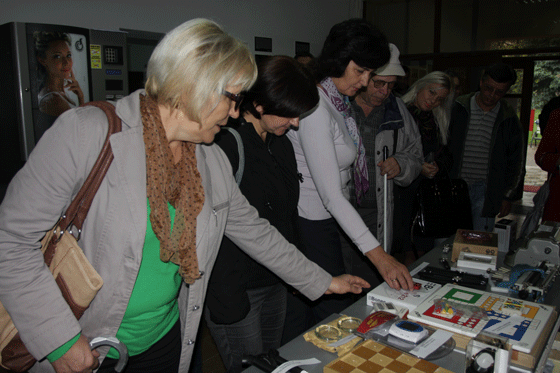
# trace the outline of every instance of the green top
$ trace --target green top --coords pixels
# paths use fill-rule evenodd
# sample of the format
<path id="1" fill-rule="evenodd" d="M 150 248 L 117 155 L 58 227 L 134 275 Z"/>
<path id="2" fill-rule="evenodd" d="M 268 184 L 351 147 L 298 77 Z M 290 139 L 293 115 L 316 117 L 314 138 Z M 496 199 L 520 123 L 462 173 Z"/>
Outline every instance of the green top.
<path id="1" fill-rule="evenodd" d="M 130 356 L 137 355 L 145 351 L 162 338 L 173 326 L 179 318 L 179 312 L 177 304 L 178 294 L 182 280 L 178 272 L 178 266 L 170 261 L 166 263 L 160 260 L 160 244 L 154 232 L 149 218 L 151 209 L 148 202 L 148 220 L 142 260 L 137 279 L 122 322 L 117 333 L 116 337 L 126 345 Z M 171 223 L 173 225 L 176 210 L 168 203 Z M 111 349 L 107 356 L 114 359 L 118 358 L 118 354 L 115 349 Z"/>
<path id="2" fill-rule="evenodd" d="M 172 262 L 164 263 L 159 259 L 160 245 L 154 232 L 149 218 L 151 209 L 148 201 L 148 220 L 141 265 L 123 320 L 116 335 L 118 339 L 126 345 L 130 356 L 137 355 L 145 351 L 162 338 L 173 326 L 179 318 L 179 312 L 177 304 L 178 293 L 183 279 L 178 273 L 178 266 Z M 66 353 L 77 340 L 80 334 L 48 355 L 48 360 L 52 362 L 56 360 Z M 176 210 L 168 203 L 171 223 L 173 225 Z M 112 347 L 106 357 L 118 359 L 118 352 Z"/>

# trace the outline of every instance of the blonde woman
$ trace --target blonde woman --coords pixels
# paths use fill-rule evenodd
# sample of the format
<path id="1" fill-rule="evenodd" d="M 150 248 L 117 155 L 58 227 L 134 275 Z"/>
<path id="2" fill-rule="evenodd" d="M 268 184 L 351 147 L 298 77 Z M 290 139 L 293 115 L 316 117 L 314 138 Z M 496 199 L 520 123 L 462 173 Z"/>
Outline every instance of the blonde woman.
<path id="1" fill-rule="evenodd" d="M 86 256 L 104 280 L 104 285 L 79 321 L 72 314 L 44 263 L 39 242 L 45 232 L 53 226 L 89 173 L 107 133 L 107 120 L 103 113 L 92 106 L 66 111 L 44 135 L 25 166 L 12 181 L 0 210 L 0 299 L 10 313 L 25 345 L 38 362 L 31 372 L 90 372 L 102 362 L 99 372 L 112 372 L 117 354 L 90 351 L 87 338 L 102 335 L 116 336 L 127 345 L 130 356 L 127 372 L 188 372 L 209 278 L 224 234 L 285 281 L 313 299 L 330 292 L 358 292 L 368 283 L 352 276 L 333 277 L 308 260 L 249 205 L 234 180 L 228 159 L 216 145 L 209 145 L 229 117 L 238 117 L 237 105 L 242 99 L 242 92 L 253 84 L 257 73 L 254 59 L 244 44 L 227 34 L 215 22 L 197 19 L 185 23 L 168 33 L 156 48 L 149 62 L 146 89 L 137 91 L 116 103 L 116 111 L 122 122 L 122 131 L 110 137 L 114 159 L 93 201 L 79 241 Z"/>
<path id="2" fill-rule="evenodd" d="M 417 125 L 421 136 L 424 159 L 420 176 L 407 187 L 396 187 L 395 194 L 394 247 L 404 252 L 404 264 L 409 265 L 416 259 L 412 254 L 412 246 L 410 229 L 414 213 L 414 200 L 419 183 L 422 178 L 432 178 L 448 174 L 451 169 L 453 158 L 447 146 L 449 122 L 449 112 L 447 108 L 451 106 L 453 101 L 454 83 L 450 76 L 440 71 L 434 71 L 417 80 L 402 98 Z M 429 251 L 434 245 L 434 237 L 425 238 L 415 237 L 415 244 L 419 252 Z"/>

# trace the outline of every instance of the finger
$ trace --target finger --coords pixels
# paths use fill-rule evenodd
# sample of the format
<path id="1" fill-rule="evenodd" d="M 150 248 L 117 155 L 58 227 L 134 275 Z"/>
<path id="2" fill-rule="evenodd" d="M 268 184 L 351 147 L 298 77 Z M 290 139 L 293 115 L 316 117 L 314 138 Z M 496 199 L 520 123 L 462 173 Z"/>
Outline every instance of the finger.
<path id="1" fill-rule="evenodd" d="M 351 285 L 350 290 L 350 291 L 355 294 L 360 294 L 362 291 L 362 287 L 361 287 L 357 285 Z"/>
<path id="2" fill-rule="evenodd" d="M 357 282 L 355 284 L 363 288 L 370 288 L 371 286 L 371 284 L 365 280 L 359 277 L 357 277 Z"/>
<path id="3" fill-rule="evenodd" d="M 413 290 L 414 286 L 414 282 L 409 272 L 405 269 L 404 277 L 404 281 L 403 285 L 405 284 L 407 290 Z"/>
<path id="4" fill-rule="evenodd" d="M 387 280 L 388 285 L 392 288 L 396 290 L 400 290 L 400 284 L 398 278 L 395 278 Z"/>
<path id="5" fill-rule="evenodd" d="M 370 287 L 371 285 L 365 280 L 360 277 L 351 275 L 344 275 L 347 276 L 345 279 L 350 285 L 355 285 L 361 287 Z"/>
<path id="6" fill-rule="evenodd" d="M 100 365 L 98 357 L 99 356 L 95 357 L 93 366 L 92 367 L 93 370 L 97 369 Z"/>

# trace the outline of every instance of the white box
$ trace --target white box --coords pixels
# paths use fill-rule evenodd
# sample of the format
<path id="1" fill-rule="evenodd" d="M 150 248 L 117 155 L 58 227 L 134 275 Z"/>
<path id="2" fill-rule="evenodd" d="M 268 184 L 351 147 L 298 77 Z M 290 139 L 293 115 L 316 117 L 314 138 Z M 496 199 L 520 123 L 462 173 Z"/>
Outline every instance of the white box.
<path id="1" fill-rule="evenodd" d="M 402 289 L 398 291 L 389 287 L 387 283 L 384 282 L 369 292 L 368 292 L 366 300 L 368 306 L 372 306 L 376 302 L 389 302 L 398 307 L 406 308 L 410 311 L 412 311 L 428 297 L 436 291 L 440 289 L 442 285 L 419 279 L 413 278 L 413 281 L 417 284 L 417 289 L 409 291 Z"/>
<path id="2" fill-rule="evenodd" d="M 502 219 L 495 223 L 494 232 L 498 234 L 498 251 L 503 252 L 508 252 L 511 245 L 515 240 L 517 236 L 517 222 L 509 219 Z"/>
<path id="3" fill-rule="evenodd" d="M 493 255 L 488 255 L 473 253 L 461 252 L 457 261 L 457 269 L 461 269 L 466 270 L 467 273 L 469 269 L 474 269 L 486 271 L 489 269 L 496 271 L 497 256 Z"/>

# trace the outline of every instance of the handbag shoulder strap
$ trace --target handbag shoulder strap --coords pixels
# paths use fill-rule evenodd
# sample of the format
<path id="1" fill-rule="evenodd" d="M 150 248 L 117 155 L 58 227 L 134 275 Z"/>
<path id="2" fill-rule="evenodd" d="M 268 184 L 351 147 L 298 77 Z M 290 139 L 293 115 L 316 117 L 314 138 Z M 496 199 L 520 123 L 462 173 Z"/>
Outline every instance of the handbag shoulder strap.
<path id="1" fill-rule="evenodd" d="M 244 148 L 242 140 L 240 134 L 234 129 L 230 127 L 224 127 L 222 128 L 230 132 L 234 137 L 237 143 L 238 152 L 239 156 L 239 162 L 237 171 L 235 175 L 235 179 L 237 184 L 240 185 L 243 175 L 245 162 L 244 153 Z"/>
<path id="2" fill-rule="evenodd" d="M 109 139 L 112 134 L 117 133 L 121 131 L 122 124 L 120 119 L 116 114 L 115 106 L 109 102 L 103 101 L 94 101 L 86 104 L 83 106 L 94 106 L 103 110 L 107 117 L 108 121 L 108 132 L 99 156 L 90 173 L 79 191 L 59 223 L 61 230 L 64 231 L 72 225 L 80 230 L 97 191 L 114 157 L 111 148 Z"/>

